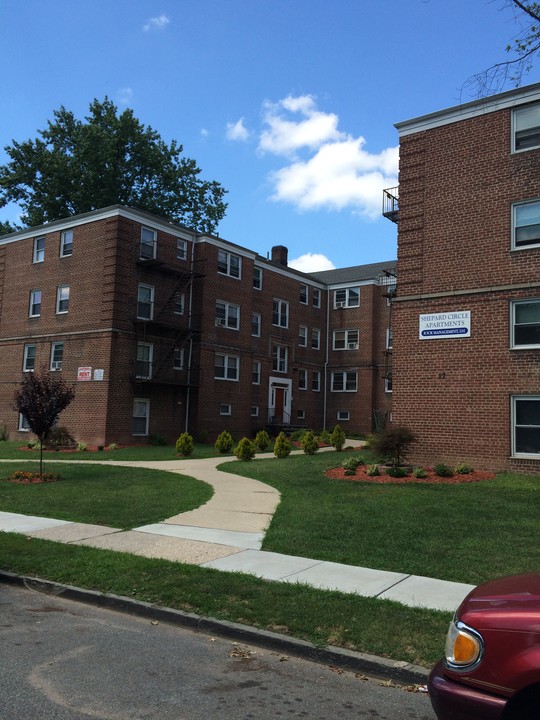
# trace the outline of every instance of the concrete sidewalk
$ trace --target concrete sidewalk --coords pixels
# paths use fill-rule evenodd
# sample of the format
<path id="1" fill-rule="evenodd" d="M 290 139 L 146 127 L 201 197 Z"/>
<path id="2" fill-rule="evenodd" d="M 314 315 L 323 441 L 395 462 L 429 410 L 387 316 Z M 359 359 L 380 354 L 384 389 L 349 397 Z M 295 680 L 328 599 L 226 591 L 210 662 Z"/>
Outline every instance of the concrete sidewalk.
<path id="1" fill-rule="evenodd" d="M 248 573 L 264 579 L 292 583 L 302 583 L 317 588 L 398 601 L 406 605 L 448 611 L 453 611 L 474 586 L 424 577 L 346 565 L 264 551 L 260 550 L 265 532 L 280 501 L 279 491 L 258 481 L 216 470 L 227 458 L 142 462 L 95 462 L 106 467 L 110 464 L 163 470 L 195 477 L 213 486 L 214 494 L 209 502 L 197 509 L 171 517 L 163 522 L 124 531 L 115 528 L 0 512 L 0 531 L 19 532 L 29 536 L 65 543 L 81 545 L 198 565 L 223 571 Z M 270 453 L 256 457 L 274 457 Z"/>

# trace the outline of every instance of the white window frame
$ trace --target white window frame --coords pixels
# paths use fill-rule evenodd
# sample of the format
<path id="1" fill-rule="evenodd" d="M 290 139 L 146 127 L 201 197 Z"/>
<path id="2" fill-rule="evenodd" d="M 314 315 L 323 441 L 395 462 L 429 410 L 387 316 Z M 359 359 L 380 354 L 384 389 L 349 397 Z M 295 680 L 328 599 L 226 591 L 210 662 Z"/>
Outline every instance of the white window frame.
<path id="1" fill-rule="evenodd" d="M 252 326 L 251 335 L 254 337 L 261 337 L 262 321 L 262 314 L 254 312 L 252 314 Z"/>
<path id="2" fill-rule="evenodd" d="M 137 306 L 137 318 L 145 320 L 153 320 L 154 310 L 155 287 L 152 285 L 141 283 L 138 285 Z M 141 291 L 149 291 L 149 299 L 145 300 L 141 299 Z M 148 306 L 148 312 L 146 315 L 141 311 L 143 306 Z"/>
<path id="3" fill-rule="evenodd" d="M 240 372 L 240 360 L 239 356 L 220 353 L 216 353 L 214 359 L 214 378 L 220 380 L 235 382 L 239 382 Z M 223 365 L 218 365 L 217 362 L 218 358 L 223 358 Z M 218 375 L 218 370 L 221 370 L 223 367 L 223 376 Z"/>
<path id="4" fill-rule="evenodd" d="M 173 353 L 173 370 L 180 371 L 184 369 L 184 347 L 180 348 L 174 348 Z"/>
<path id="5" fill-rule="evenodd" d="M 40 317 L 41 313 L 42 301 L 43 295 L 42 290 L 35 289 L 30 291 L 29 317 Z M 39 301 L 36 300 L 39 296 Z"/>
<path id="6" fill-rule="evenodd" d="M 536 102 L 514 108 L 512 114 L 512 152 L 515 153 L 523 152 L 540 147 L 540 102 Z M 535 143 L 524 147 L 520 147 L 517 136 L 519 132 L 525 133 L 525 139 L 532 137 Z"/>
<path id="7" fill-rule="evenodd" d="M 272 324 L 277 327 L 288 328 L 289 324 L 289 302 L 278 298 L 273 298 L 272 313 Z"/>
<path id="8" fill-rule="evenodd" d="M 317 288 L 312 288 L 312 306 L 316 308 L 320 308 L 321 306 L 321 290 Z"/>
<path id="9" fill-rule="evenodd" d="M 359 346 L 359 329 L 352 329 L 348 330 L 333 330 L 333 351 L 358 350 Z"/>
<path id="10" fill-rule="evenodd" d="M 62 370 L 64 350 L 64 341 L 57 341 L 52 343 L 51 344 L 50 367 L 50 371 L 60 371 Z M 58 359 L 58 354 L 60 356 Z"/>
<path id="11" fill-rule="evenodd" d="M 511 349 L 532 349 L 540 347 L 540 341 L 537 343 L 526 344 L 522 343 L 516 343 L 516 309 L 520 306 L 528 304 L 532 304 L 538 307 L 540 312 L 540 298 L 530 298 L 517 301 L 511 301 L 511 313 L 510 330 L 511 334 L 510 341 L 510 345 Z M 540 324 L 540 323 L 523 323 L 523 325 L 528 325 L 526 324 L 535 325 Z"/>
<path id="12" fill-rule="evenodd" d="M 391 393 L 393 392 L 392 383 L 392 377 L 391 377 L 386 376 L 385 379 L 384 387 L 385 393 Z"/>
<path id="13" fill-rule="evenodd" d="M 220 249 L 218 250 L 217 267 L 217 271 L 219 274 L 226 275 L 235 279 L 241 279 L 242 273 L 242 256 Z"/>
<path id="14" fill-rule="evenodd" d="M 521 458 L 540 459 L 540 445 L 538 452 L 522 451 L 517 451 L 517 433 L 518 427 L 529 428 L 535 429 L 535 433 L 536 437 L 540 437 L 540 423 L 537 425 L 529 425 L 517 426 L 517 403 L 525 401 L 531 402 L 536 402 L 540 403 L 540 395 L 523 395 L 521 396 L 513 396 L 511 399 L 511 451 L 512 457 Z"/>
<path id="15" fill-rule="evenodd" d="M 262 268 L 256 266 L 254 267 L 253 282 L 253 288 L 257 290 L 261 291 L 263 286 L 263 272 Z"/>
<path id="16" fill-rule="evenodd" d="M 312 371 L 312 391 L 315 392 L 320 392 L 321 384 L 321 375 L 320 371 Z"/>
<path id="17" fill-rule="evenodd" d="M 334 290 L 334 309 L 345 308 L 358 308 L 360 305 L 360 286 L 351 286 Z"/>
<path id="18" fill-rule="evenodd" d="M 512 206 L 512 250 L 525 250 L 540 247 L 540 199 L 535 199 L 524 202 L 514 203 Z M 517 237 L 518 228 L 537 228 L 537 233 L 538 237 L 535 237 L 532 242 L 518 242 Z M 524 224 L 518 225 L 518 216 L 521 210 L 526 210 L 533 208 L 534 219 L 538 222 L 533 222 L 528 225 Z"/>
<path id="19" fill-rule="evenodd" d="M 141 260 L 156 259 L 157 241 L 157 231 L 142 225 L 140 239 L 139 256 Z"/>
<path id="20" fill-rule="evenodd" d="M 34 372 L 35 368 L 36 358 L 37 345 L 33 344 L 25 344 L 23 354 L 23 372 Z M 33 349 L 33 353 L 31 353 L 31 349 Z"/>
<path id="21" fill-rule="evenodd" d="M 301 285 L 300 286 L 300 303 L 306 305 L 309 303 L 309 290 L 307 285 L 303 284 Z"/>
<path id="22" fill-rule="evenodd" d="M 235 304 L 220 300 L 217 299 L 215 309 L 215 325 L 239 331 L 240 327 L 240 306 Z"/>
<path id="23" fill-rule="evenodd" d="M 251 408 L 251 417 L 259 417 L 259 406 L 257 405 L 252 405 Z"/>
<path id="24" fill-rule="evenodd" d="M 299 328 L 299 339 L 298 343 L 299 347 L 307 347 L 308 329 L 308 327 L 304 325 L 300 325 Z"/>
<path id="25" fill-rule="evenodd" d="M 262 367 L 260 361 L 253 361 L 252 368 L 252 384 L 257 385 L 261 385 L 261 375 Z"/>
<path id="26" fill-rule="evenodd" d="M 219 405 L 220 409 L 220 416 L 231 416 L 232 414 L 232 405 L 229 403 L 223 403 Z"/>
<path id="27" fill-rule="evenodd" d="M 300 420 L 305 420 L 305 410 L 302 409 L 298 409 L 297 412 L 297 419 Z"/>
<path id="28" fill-rule="evenodd" d="M 177 250 L 176 255 L 177 259 L 182 260 L 187 260 L 187 256 L 188 246 L 187 240 L 181 238 L 177 238 Z"/>
<path id="29" fill-rule="evenodd" d="M 393 329 L 392 327 L 388 327 L 386 331 L 386 339 L 385 343 L 386 347 L 386 350 L 391 351 L 393 348 Z"/>
<path id="30" fill-rule="evenodd" d="M 70 296 L 70 286 L 66 285 L 62 285 L 57 287 L 56 309 L 56 314 L 66 314 L 69 312 Z"/>
<path id="31" fill-rule="evenodd" d="M 299 391 L 306 391 L 308 388 L 308 373 L 306 369 L 300 368 L 298 371 L 298 387 Z"/>
<path id="32" fill-rule="evenodd" d="M 69 230 L 62 231 L 61 235 L 60 248 L 60 257 L 70 257 L 73 253 L 73 234 L 74 234 L 72 229 L 67 229 Z"/>
<path id="33" fill-rule="evenodd" d="M 28 423 L 28 421 L 26 417 L 23 413 L 19 413 L 18 416 L 18 421 L 17 430 L 20 432 L 30 432 L 31 429 Z"/>
<path id="34" fill-rule="evenodd" d="M 357 392 L 358 384 L 358 373 L 355 371 L 333 371 L 331 374 L 331 392 L 335 393 L 342 392 Z M 354 387 L 347 387 L 352 384 L 351 379 L 354 379 Z M 337 382 L 339 377 L 341 377 L 341 381 Z"/>
<path id="35" fill-rule="evenodd" d="M 320 350 L 321 332 L 320 330 L 316 328 L 312 328 L 311 335 L 311 348 L 315 350 Z"/>
<path id="36" fill-rule="evenodd" d="M 152 379 L 153 369 L 153 363 L 154 347 L 153 343 L 139 342 L 137 344 L 136 369 L 136 377 L 140 379 L 148 380 Z M 141 369 L 144 362 L 144 371 Z M 143 353 L 146 357 L 140 357 Z M 142 349 L 146 352 L 141 353 Z"/>
<path id="37" fill-rule="evenodd" d="M 339 421 L 349 421 L 350 419 L 350 412 L 348 411 L 338 410 L 336 414 L 336 419 Z"/>
<path id="38" fill-rule="evenodd" d="M 273 370 L 278 373 L 288 373 L 288 347 L 283 345 L 276 344 L 272 346 L 272 360 Z"/>
<path id="39" fill-rule="evenodd" d="M 176 294 L 174 301 L 174 307 L 173 314 L 178 315 L 184 315 L 185 309 L 185 293 L 181 292 Z"/>
<path id="40" fill-rule="evenodd" d="M 45 252 L 45 236 L 39 236 L 34 239 L 33 250 L 33 263 L 39 263 L 44 262 Z"/>
<path id="41" fill-rule="evenodd" d="M 132 414 L 132 435 L 143 437 L 148 436 L 149 432 L 150 412 L 150 399 L 134 398 Z M 136 418 L 138 420 L 145 418 L 145 426 L 142 432 L 136 431 L 134 426 Z M 139 409 L 136 404 L 139 404 L 145 408 L 145 413 L 136 415 L 135 412 Z"/>

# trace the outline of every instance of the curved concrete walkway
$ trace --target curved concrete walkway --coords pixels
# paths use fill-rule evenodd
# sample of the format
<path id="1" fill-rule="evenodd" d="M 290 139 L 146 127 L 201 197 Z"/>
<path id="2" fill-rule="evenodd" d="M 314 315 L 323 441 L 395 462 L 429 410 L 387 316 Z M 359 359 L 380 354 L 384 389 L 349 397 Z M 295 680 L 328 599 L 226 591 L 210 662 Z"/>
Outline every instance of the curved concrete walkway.
<path id="1" fill-rule="evenodd" d="M 194 510 L 176 515 L 161 522 L 126 531 L 101 526 L 0 512 L 0 531 L 20 532 L 32 537 L 122 552 L 192 564 L 225 571 L 245 572 L 269 580 L 303 583 L 319 588 L 395 600 L 404 604 L 453 611 L 465 596 L 474 586 L 401 573 L 382 571 L 269 552 L 260 550 L 264 536 L 280 500 L 279 492 L 264 483 L 218 470 L 217 466 L 227 461 L 226 457 L 198 460 L 148 461 L 75 461 L 80 462 L 164 470 L 190 476 L 212 485 L 215 493 L 206 504 Z M 256 458 L 273 458 L 273 453 L 265 453 Z"/>

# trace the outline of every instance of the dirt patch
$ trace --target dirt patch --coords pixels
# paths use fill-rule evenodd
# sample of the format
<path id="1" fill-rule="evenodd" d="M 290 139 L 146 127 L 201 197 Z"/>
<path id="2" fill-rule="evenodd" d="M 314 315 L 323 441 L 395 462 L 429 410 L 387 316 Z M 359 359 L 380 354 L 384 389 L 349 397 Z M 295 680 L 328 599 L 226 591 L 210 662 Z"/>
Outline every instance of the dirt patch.
<path id="1" fill-rule="evenodd" d="M 421 479 L 416 477 L 411 474 L 401 478 L 396 478 L 383 474 L 376 476 L 370 476 L 366 474 L 367 465 L 357 467 L 355 475 L 345 475 L 345 469 L 340 467 L 327 470 L 325 474 L 328 478 L 356 482 L 366 482 L 384 484 L 400 484 L 413 483 L 436 484 L 456 484 L 477 482 L 495 479 L 496 475 L 493 472 L 477 470 L 467 474 L 456 474 L 450 477 L 439 477 L 432 469 L 426 468 L 427 473 L 427 477 Z"/>

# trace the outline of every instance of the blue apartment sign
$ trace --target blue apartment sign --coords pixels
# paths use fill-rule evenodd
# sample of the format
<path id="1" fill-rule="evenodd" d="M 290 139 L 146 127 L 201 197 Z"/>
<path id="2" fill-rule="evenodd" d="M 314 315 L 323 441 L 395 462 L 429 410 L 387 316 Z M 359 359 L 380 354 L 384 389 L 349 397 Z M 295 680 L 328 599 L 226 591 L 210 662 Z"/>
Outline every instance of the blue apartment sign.
<path id="1" fill-rule="evenodd" d="M 471 333 L 471 312 L 459 310 L 441 313 L 427 314 L 421 314 L 419 317 L 419 339 L 423 340 L 430 339 L 452 339 L 470 337 Z"/>

